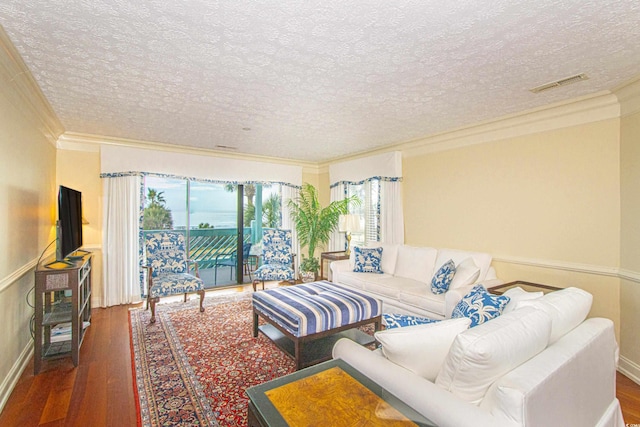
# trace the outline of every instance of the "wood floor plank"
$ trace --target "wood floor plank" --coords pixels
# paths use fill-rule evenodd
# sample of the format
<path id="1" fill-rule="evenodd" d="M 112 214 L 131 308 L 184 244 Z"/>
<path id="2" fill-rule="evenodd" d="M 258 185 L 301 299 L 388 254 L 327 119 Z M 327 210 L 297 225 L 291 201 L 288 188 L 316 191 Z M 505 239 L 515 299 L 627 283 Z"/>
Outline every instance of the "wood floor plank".
<path id="1" fill-rule="evenodd" d="M 69 358 L 48 362 L 40 375 L 33 376 L 33 360 L 28 364 L 0 415 L 0 426 L 5 427 L 111 426 L 124 427 L 130 426 L 135 427 L 137 422 L 136 404 L 134 398 L 129 335 L 128 310 L 132 307 L 123 305 L 104 309 L 94 309 L 92 313 L 92 325 L 88 328 L 80 353 L 80 366 L 74 367 Z M 640 424 L 640 386 L 618 372 L 617 377 L 617 396 L 621 403 L 625 422 L 629 424 Z M 66 414 L 63 409 L 67 401 Z"/>
<path id="2" fill-rule="evenodd" d="M 39 425 L 47 424 L 52 422 L 66 419 L 71 398 L 74 388 L 58 389 L 54 386 L 53 392 L 49 394 L 41 416 L 39 421 Z"/>

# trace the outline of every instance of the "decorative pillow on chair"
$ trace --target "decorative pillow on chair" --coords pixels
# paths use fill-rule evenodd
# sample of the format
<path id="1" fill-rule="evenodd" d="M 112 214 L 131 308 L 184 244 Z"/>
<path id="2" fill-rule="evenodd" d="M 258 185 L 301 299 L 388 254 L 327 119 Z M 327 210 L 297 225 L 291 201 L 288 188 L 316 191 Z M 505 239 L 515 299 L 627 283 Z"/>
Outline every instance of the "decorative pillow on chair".
<path id="1" fill-rule="evenodd" d="M 456 267 L 454 262 L 450 259 L 441 266 L 435 274 L 432 279 L 431 284 L 431 290 L 433 294 L 440 294 L 444 293 L 448 290 L 451 283 L 456 273 Z"/>
<path id="2" fill-rule="evenodd" d="M 354 247 L 354 272 L 361 272 L 382 274 L 383 272 L 381 269 L 382 248 L 368 248 Z"/>
<path id="3" fill-rule="evenodd" d="M 504 308 L 511 299 L 506 296 L 500 296 L 491 294 L 487 292 L 483 285 L 480 284 L 473 287 L 469 293 L 461 299 L 452 312 L 451 318 L 459 318 L 466 317 L 471 319 L 471 328 L 499 316 L 502 312 Z"/>
<path id="4" fill-rule="evenodd" d="M 440 320 L 410 315 L 398 314 L 387 313 L 383 313 L 383 323 L 386 329 L 390 329 L 409 326 L 439 322 Z"/>
<path id="5" fill-rule="evenodd" d="M 382 352 L 385 357 L 392 362 L 414 372 L 430 381 L 434 381 L 438 374 L 453 342 L 458 334 L 469 328 L 470 319 L 448 319 L 431 323 L 376 332 L 375 337 L 382 345 Z"/>

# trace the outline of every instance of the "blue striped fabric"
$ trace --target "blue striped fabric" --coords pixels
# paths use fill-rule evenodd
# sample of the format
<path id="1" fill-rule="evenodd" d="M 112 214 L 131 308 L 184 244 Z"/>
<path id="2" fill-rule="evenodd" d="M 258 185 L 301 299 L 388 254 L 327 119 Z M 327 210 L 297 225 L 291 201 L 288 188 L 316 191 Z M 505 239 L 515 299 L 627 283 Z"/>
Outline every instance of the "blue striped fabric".
<path id="1" fill-rule="evenodd" d="M 296 337 L 305 336 L 369 319 L 381 315 L 381 302 L 371 297 L 326 281 L 309 283 L 286 287 L 281 287 L 253 293 L 253 305 L 256 310 L 268 317 Z"/>

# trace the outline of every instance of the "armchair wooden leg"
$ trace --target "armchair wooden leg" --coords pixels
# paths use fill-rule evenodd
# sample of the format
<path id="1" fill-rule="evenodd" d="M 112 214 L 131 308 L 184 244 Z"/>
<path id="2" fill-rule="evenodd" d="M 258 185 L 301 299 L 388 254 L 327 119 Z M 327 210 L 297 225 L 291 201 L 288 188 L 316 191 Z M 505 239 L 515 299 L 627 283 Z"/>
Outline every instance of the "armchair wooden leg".
<path id="1" fill-rule="evenodd" d="M 200 297 L 200 312 L 204 312 L 205 310 L 203 306 L 203 303 L 205 295 L 205 291 L 204 290 L 200 290 L 197 292 Z"/>
<path id="2" fill-rule="evenodd" d="M 185 293 L 184 296 L 184 301 L 186 304 L 187 300 L 187 293 Z"/>
<path id="3" fill-rule="evenodd" d="M 158 296 L 153 298 L 149 298 L 148 301 L 150 304 L 151 312 L 151 316 L 150 323 L 155 323 L 155 305 L 159 300 Z"/>
<path id="4" fill-rule="evenodd" d="M 262 284 L 262 288 L 264 291 L 265 287 L 265 282 L 264 280 L 254 279 L 252 282 L 253 291 L 256 292 L 257 290 L 257 284 L 261 282 Z"/>

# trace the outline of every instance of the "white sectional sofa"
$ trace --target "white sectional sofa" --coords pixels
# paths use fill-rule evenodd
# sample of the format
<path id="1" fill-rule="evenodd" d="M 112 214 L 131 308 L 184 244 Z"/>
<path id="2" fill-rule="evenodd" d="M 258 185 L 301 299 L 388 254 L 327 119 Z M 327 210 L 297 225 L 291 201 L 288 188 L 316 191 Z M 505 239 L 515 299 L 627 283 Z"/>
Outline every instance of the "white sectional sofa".
<path id="1" fill-rule="evenodd" d="M 390 313 L 410 314 L 438 319 L 448 318 L 458 301 L 477 283 L 482 283 L 486 288 L 503 283 L 496 276 L 495 269 L 491 266 L 492 256 L 486 253 L 392 244 L 374 243 L 367 246 L 371 248 L 382 247 L 381 267 L 383 274 L 354 272 L 354 255 L 356 251 L 352 250 L 350 259 L 333 262 L 331 266 L 332 282 L 361 291 L 383 301 L 383 312 Z M 436 271 L 448 260 L 453 260 L 458 269 L 448 292 L 441 294 L 434 294 L 431 290 L 431 281 Z"/>
<path id="2" fill-rule="evenodd" d="M 386 335 L 381 349 L 372 351 L 347 339 L 340 339 L 333 348 L 334 358 L 341 358 L 440 427 L 591 427 L 624 427 L 624 422 L 615 389 L 618 350 L 612 320 L 600 318 L 585 319 L 591 305 L 591 295 L 577 288 L 569 288 L 523 302 L 509 301 L 516 304 L 509 312 L 470 329 L 461 329 L 459 323 L 469 319 L 449 319 L 425 325 L 393 329 L 381 332 Z"/>

